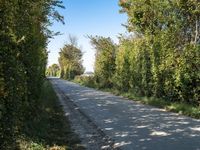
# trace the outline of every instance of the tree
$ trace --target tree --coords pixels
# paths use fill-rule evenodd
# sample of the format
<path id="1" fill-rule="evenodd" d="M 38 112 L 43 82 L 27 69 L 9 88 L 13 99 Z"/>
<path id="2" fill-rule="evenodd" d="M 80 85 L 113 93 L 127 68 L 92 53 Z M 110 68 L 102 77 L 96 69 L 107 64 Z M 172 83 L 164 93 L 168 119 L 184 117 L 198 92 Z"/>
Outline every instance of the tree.
<path id="1" fill-rule="evenodd" d="M 130 89 L 130 85 L 129 81 L 130 77 L 130 66 L 129 55 L 131 51 L 132 47 L 132 44 L 130 40 L 128 39 L 124 39 L 124 38 L 120 40 L 120 43 L 117 49 L 116 57 L 116 61 L 115 62 L 116 66 L 114 78 L 114 82 L 115 88 L 121 91 L 126 92 Z"/>
<path id="2" fill-rule="evenodd" d="M 112 79 L 115 71 L 115 67 L 116 49 L 116 45 L 112 42 L 111 38 L 107 38 L 98 36 L 94 37 L 90 36 L 91 43 L 96 51 L 95 57 L 95 77 L 100 88 L 101 87 L 111 87 L 113 86 Z"/>
<path id="3" fill-rule="evenodd" d="M 127 13 L 128 17 L 128 23 L 126 26 L 130 32 L 134 32 L 143 44 L 137 42 L 133 42 L 134 46 L 138 48 L 137 53 L 131 51 L 132 58 L 140 58 L 140 61 L 129 63 L 134 67 L 130 70 L 134 70 L 134 76 L 138 75 L 142 78 L 137 82 L 133 81 L 134 85 L 143 85 L 138 87 L 145 90 L 139 92 L 143 95 L 153 95 L 157 97 L 162 97 L 172 101 L 182 101 L 196 105 L 200 104 L 199 88 L 200 75 L 199 70 L 200 63 L 199 59 L 200 53 L 200 13 L 200 2 L 196 0 L 164 1 L 154 0 L 120 0 L 119 4 L 122 8 L 121 12 Z M 140 67 L 140 71 L 136 69 Z M 151 88 L 153 90 L 146 91 Z M 145 73 L 144 74 L 140 76 L 141 73 Z"/>
<path id="4" fill-rule="evenodd" d="M 82 55 L 83 55 L 80 49 L 77 45 L 77 39 L 75 37 L 71 36 L 69 36 L 69 43 L 66 43 L 59 53 L 60 56 L 58 60 L 59 60 L 59 64 L 61 68 L 61 72 L 60 77 L 64 79 L 69 79 L 67 80 L 75 79 L 73 78 L 77 75 L 81 75 L 84 71 L 84 69 L 82 65 Z"/>
<path id="5" fill-rule="evenodd" d="M 60 75 L 60 67 L 56 64 L 54 64 L 52 65 L 47 68 L 46 75 L 49 76 L 59 77 Z"/>

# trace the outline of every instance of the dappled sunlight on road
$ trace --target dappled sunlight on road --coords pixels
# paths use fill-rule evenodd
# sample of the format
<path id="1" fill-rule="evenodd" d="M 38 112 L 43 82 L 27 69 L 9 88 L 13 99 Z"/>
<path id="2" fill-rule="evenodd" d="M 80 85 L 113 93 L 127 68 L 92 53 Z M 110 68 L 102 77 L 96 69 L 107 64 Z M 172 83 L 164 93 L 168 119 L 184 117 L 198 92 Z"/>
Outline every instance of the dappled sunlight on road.
<path id="1" fill-rule="evenodd" d="M 160 131 L 154 131 L 149 135 L 154 136 L 168 136 L 172 134 L 166 132 Z"/>
<path id="2" fill-rule="evenodd" d="M 199 131 L 200 132 L 200 127 L 195 127 L 197 128 L 189 128 L 194 131 Z M 200 134 L 200 133 L 199 133 L 199 134 Z"/>
<path id="3" fill-rule="evenodd" d="M 120 147 L 131 144 L 130 140 L 129 142 L 127 142 L 121 141 L 123 142 L 118 142 L 114 144 L 114 148 Z"/>
<path id="4" fill-rule="evenodd" d="M 164 111 L 164 110 L 141 104 L 121 98 L 122 97 L 115 96 L 106 92 L 102 92 L 92 89 L 80 86 L 76 84 L 58 79 L 57 83 L 68 96 L 69 98 L 73 100 L 86 115 L 91 118 L 98 127 L 107 135 L 115 141 L 114 146 L 119 148 L 126 149 L 148 149 L 153 150 L 158 149 L 167 150 L 171 149 L 192 150 L 200 150 L 200 120 L 192 119 L 188 117 L 181 116 L 177 114 Z"/>

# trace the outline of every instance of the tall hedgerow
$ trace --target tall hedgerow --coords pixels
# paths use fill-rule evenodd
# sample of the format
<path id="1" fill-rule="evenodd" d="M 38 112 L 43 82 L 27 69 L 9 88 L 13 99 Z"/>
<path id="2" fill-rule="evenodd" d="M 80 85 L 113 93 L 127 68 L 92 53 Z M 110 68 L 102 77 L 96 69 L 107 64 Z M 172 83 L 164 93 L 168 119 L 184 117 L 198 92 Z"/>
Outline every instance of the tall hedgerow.
<path id="1" fill-rule="evenodd" d="M 25 125 L 25 120 L 30 119 L 34 119 L 34 115 L 37 111 L 38 106 L 37 105 L 38 98 L 40 94 L 40 88 L 44 79 L 47 57 L 47 50 L 46 52 L 48 37 L 52 36 L 53 33 L 47 28 L 50 23 L 51 18 L 62 21 L 62 16 L 55 10 L 55 6 L 63 7 L 61 1 L 57 0 L 42 0 L 38 1 L 24 0 L 0 0 L 0 70 L 1 68 L 0 77 L 0 92 L 1 96 L 0 105 L 0 147 L 3 149 L 15 149 L 17 145 L 15 142 L 22 129 Z"/>

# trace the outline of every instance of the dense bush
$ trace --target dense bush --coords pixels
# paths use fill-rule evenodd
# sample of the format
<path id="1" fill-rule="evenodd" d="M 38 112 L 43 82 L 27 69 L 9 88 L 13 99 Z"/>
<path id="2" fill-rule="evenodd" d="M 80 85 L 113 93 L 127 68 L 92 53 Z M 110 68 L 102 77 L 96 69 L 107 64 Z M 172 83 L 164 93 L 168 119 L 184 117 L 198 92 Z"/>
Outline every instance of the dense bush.
<path id="1" fill-rule="evenodd" d="M 99 88 L 103 88 L 106 87 L 110 88 L 113 86 L 113 82 L 112 81 L 115 69 L 116 48 L 116 46 L 112 41 L 110 38 L 105 38 L 103 37 L 97 36 L 95 37 L 90 37 L 91 43 L 93 46 L 96 52 L 95 57 L 96 55 L 95 66 L 95 73 L 94 71 L 95 81 L 95 82 L 99 83 L 97 84 Z"/>
<path id="2" fill-rule="evenodd" d="M 200 27 L 199 29 L 200 21 L 200 2 L 194 1 L 180 1 L 176 2 L 152 0 L 153 1 L 139 0 L 140 1 L 133 0 L 119 1 L 123 9 L 122 11 L 127 13 L 129 18 L 127 27 L 130 32 L 134 32 L 135 37 L 130 39 L 124 39 L 120 42 L 116 60 L 116 66 L 115 79 L 116 87 L 125 91 L 130 90 L 140 94 L 140 95 L 160 97 L 173 101 L 179 101 L 199 105 L 200 103 L 200 57 Z"/>
<path id="3" fill-rule="evenodd" d="M 98 87 L 97 86 L 97 85 L 95 81 L 94 76 L 77 76 L 74 78 L 74 82 L 78 83 L 82 85 L 94 88 Z"/>
<path id="4" fill-rule="evenodd" d="M 40 0 L 42 1 L 20 0 L 10 1 L 4 0 L 0 0 L 0 70 L 0 92 L 1 96 L 0 107 L 0 145 L 1 149 L 15 149 L 16 144 L 15 142 L 17 137 L 20 133 L 21 129 L 24 125 L 24 121 L 34 115 L 37 110 L 37 101 L 40 93 L 40 89 L 45 73 L 47 54 L 46 48 L 47 44 L 47 38 L 51 35 L 47 28 L 49 24 L 49 15 L 59 20 L 63 18 L 59 14 L 55 12 L 54 6 L 61 6 L 61 2 L 57 0 Z"/>
<path id="5" fill-rule="evenodd" d="M 142 96 L 151 96 L 164 99 L 167 101 L 180 102 L 188 103 L 196 106 L 200 106 L 200 25 L 200 2 L 196 0 L 165 1 L 155 0 L 120 0 L 121 12 L 127 13 L 128 17 L 128 22 L 126 26 L 128 30 L 133 36 L 127 38 L 122 36 L 118 46 L 114 45 L 109 38 L 97 37 L 92 37 L 91 42 L 96 50 L 95 73 L 94 79 L 98 87 L 109 88 L 114 88 L 123 92 L 132 92 Z"/>

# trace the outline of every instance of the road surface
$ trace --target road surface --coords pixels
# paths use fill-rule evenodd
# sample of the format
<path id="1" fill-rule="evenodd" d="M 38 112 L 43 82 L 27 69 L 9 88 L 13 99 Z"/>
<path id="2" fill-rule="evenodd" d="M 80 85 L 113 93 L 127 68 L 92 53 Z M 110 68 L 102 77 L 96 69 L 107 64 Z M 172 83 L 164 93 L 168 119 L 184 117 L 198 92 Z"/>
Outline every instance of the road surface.
<path id="1" fill-rule="evenodd" d="M 109 93 L 99 91 L 89 88 L 84 87 L 74 83 L 59 79 L 51 78 L 50 80 L 52 83 L 54 88 L 57 93 L 65 111 L 72 123 L 72 126 L 81 138 L 87 149 L 95 150 L 106 149 L 139 150 L 200 150 L 200 120 L 194 119 L 165 111 L 151 106 L 143 105 L 133 101 L 128 100 L 119 96 L 115 96 Z"/>

